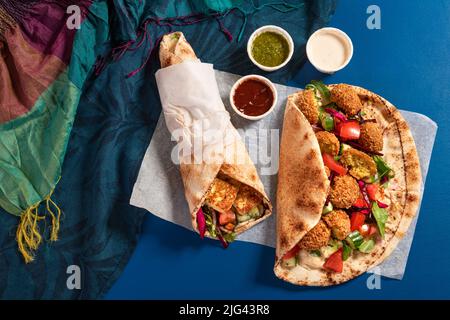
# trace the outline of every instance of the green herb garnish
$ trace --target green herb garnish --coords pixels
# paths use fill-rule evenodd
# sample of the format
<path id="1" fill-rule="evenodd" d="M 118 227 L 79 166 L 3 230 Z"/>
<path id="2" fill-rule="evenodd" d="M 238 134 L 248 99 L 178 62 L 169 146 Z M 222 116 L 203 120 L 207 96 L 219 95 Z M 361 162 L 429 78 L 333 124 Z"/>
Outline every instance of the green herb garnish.
<path id="1" fill-rule="evenodd" d="M 342 255 L 343 261 L 346 261 L 350 256 L 352 252 L 352 248 L 344 241 L 342 242 L 343 244 L 343 251 Z"/>
<path id="2" fill-rule="evenodd" d="M 385 225 L 387 221 L 388 217 L 388 214 L 386 210 L 378 206 L 377 202 L 374 201 L 372 204 L 372 213 L 377 223 L 378 229 L 380 233 L 380 234 L 384 239 L 385 229 Z"/>
<path id="3" fill-rule="evenodd" d="M 395 174 L 393 170 L 389 167 L 381 156 L 376 155 L 372 157 L 375 162 L 377 167 L 378 177 L 379 181 L 380 180 L 385 176 L 387 176 L 389 178 L 393 178 Z"/>

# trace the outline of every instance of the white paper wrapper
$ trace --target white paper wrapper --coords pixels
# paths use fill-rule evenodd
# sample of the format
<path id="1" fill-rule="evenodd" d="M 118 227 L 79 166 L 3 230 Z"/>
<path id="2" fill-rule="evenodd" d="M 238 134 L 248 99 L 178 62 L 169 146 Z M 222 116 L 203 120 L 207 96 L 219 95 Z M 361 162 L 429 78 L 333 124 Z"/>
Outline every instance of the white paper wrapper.
<path id="1" fill-rule="evenodd" d="M 171 140 L 169 132 L 161 115 L 149 146 L 144 157 L 139 174 L 129 204 L 146 209 L 158 217 L 185 227 L 192 230 L 188 206 L 185 200 L 183 186 L 178 166 L 173 163 L 170 156 L 175 144 Z M 259 121 L 251 121 L 243 119 L 234 113 L 229 103 L 229 92 L 234 83 L 241 76 L 219 71 L 215 71 L 220 96 L 231 116 L 231 121 L 236 128 L 245 130 L 254 129 L 266 132 L 269 142 L 279 139 L 287 96 L 300 89 L 276 84 L 278 95 L 278 103 L 272 114 Z M 245 143 L 254 162 L 267 193 L 275 208 L 278 160 L 278 144 L 272 145 L 271 154 L 267 154 L 267 143 L 260 137 L 246 136 Z M 417 147 L 424 183 L 426 178 L 433 146 L 437 129 L 436 123 L 424 116 L 416 113 L 401 111 L 410 126 Z M 388 259 L 379 266 L 381 275 L 392 278 L 401 279 L 404 273 L 409 253 L 419 212 L 418 212 L 408 232 Z M 275 211 L 271 217 L 239 236 L 238 240 L 256 243 L 268 246 L 275 247 L 276 239 Z"/>
<path id="2" fill-rule="evenodd" d="M 222 150 L 222 144 L 224 140 L 222 134 L 229 127 L 230 117 L 223 104 L 215 79 L 215 73 L 212 65 L 198 61 L 186 61 L 182 63 L 174 65 L 158 70 L 155 75 L 164 115 L 165 122 L 173 140 L 177 141 L 180 155 L 188 157 L 196 151 L 195 146 L 199 146 L 201 150 L 210 150 L 209 145 L 217 149 L 219 143 Z"/>

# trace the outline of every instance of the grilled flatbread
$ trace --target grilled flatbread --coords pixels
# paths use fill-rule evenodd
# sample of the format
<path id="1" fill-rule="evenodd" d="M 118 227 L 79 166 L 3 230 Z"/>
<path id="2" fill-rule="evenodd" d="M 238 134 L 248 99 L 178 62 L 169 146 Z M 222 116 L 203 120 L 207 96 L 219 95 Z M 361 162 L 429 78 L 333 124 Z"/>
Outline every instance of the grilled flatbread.
<path id="1" fill-rule="evenodd" d="M 202 233 L 199 229 L 198 214 L 206 215 L 207 225 L 206 236 L 213 238 L 225 238 L 230 239 L 269 217 L 272 212 L 272 205 L 265 192 L 263 185 L 243 143 L 238 133 L 229 120 L 224 115 L 220 121 L 226 121 L 224 128 L 231 137 L 230 143 L 225 144 L 224 148 L 212 154 L 208 161 L 203 160 L 199 163 L 181 159 L 180 170 L 184 186 L 185 196 L 188 203 L 193 227 L 195 231 Z M 201 65 L 205 68 L 210 68 L 209 72 L 213 72 L 211 65 L 201 64 L 194 51 L 181 32 L 175 32 L 164 36 L 161 42 L 159 52 L 161 67 L 168 69 L 178 64 L 193 63 Z M 167 110 L 176 103 L 166 100 L 163 107 L 169 130 L 179 127 L 191 130 L 187 124 L 193 120 L 184 118 Z M 203 110 L 203 117 L 212 117 L 219 112 L 227 114 L 217 90 L 214 100 L 209 102 L 219 110 Z M 197 106 L 186 106 L 182 105 L 184 99 L 177 99 L 180 105 L 176 106 L 182 115 L 187 114 L 195 116 L 191 109 Z M 178 86 L 186 85 L 195 86 L 195 92 L 208 96 L 212 93 L 199 89 L 201 84 L 184 83 L 182 79 L 176 79 Z M 160 89 L 161 99 L 168 94 Z M 198 76 L 193 74 L 192 80 L 199 81 Z M 157 73 L 157 81 L 161 80 L 162 75 Z M 225 237 L 226 234 L 233 234 L 230 238 Z M 248 208 L 249 203 L 253 204 L 253 208 Z M 170 126 L 168 120 L 172 120 Z"/>
<path id="2" fill-rule="evenodd" d="M 300 110 L 305 107 L 298 105 L 297 101 L 305 101 L 298 96 L 303 95 L 303 90 L 289 97 L 286 106 L 280 152 L 280 166 L 277 195 L 277 244 L 274 271 L 277 277 L 296 285 L 325 286 L 339 284 L 354 278 L 380 263 L 390 255 L 407 230 L 418 208 L 421 184 L 421 173 L 415 144 L 407 123 L 394 105 L 378 95 L 360 87 L 351 86 L 361 101 L 363 114 L 366 119 L 373 119 L 382 127 L 383 141 L 382 157 L 395 173 L 384 192 L 381 199 L 388 204 L 384 238 L 378 237 L 374 249 L 366 254 L 353 249 L 353 254 L 345 261 L 341 272 L 334 272 L 324 267 L 323 258 L 317 257 L 313 251 L 300 250 L 296 265 L 287 267 L 283 266 L 283 258 L 296 247 L 310 230 L 323 220 L 322 211 L 326 203 L 329 184 L 328 175 L 313 128 Z"/>

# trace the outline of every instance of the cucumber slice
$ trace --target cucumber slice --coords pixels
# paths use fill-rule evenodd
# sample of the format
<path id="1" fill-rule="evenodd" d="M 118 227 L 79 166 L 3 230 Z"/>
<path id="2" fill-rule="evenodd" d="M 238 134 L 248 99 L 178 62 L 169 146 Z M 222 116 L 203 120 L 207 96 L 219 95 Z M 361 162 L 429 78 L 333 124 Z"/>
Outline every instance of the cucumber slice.
<path id="1" fill-rule="evenodd" d="M 361 234 L 357 231 L 354 231 L 350 233 L 345 240 L 352 249 L 358 249 L 361 244 L 363 243 L 364 239 Z"/>
<path id="2" fill-rule="evenodd" d="M 360 252 L 367 253 L 371 252 L 375 245 L 375 244 L 374 240 L 370 239 L 371 240 L 366 240 L 362 242 L 358 249 Z"/>
<path id="3" fill-rule="evenodd" d="M 237 221 L 240 223 L 250 220 L 252 218 L 249 214 L 243 215 L 241 215 L 237 214 Z"/>
<path id="4" fill-rule="evenodd" d="M 293 268 L 296 266 L 297 262 L 296 256 L 293 257 L 288 259 L 282 259 L 282 261 L 281 263 L 284 268 L 292 269 Z"/>
<path id="5" fill-rule="evenodd" d="M 329 242 L 326 246 L 322 247 L 321 251 L 323 256 L 326 257 L 328 257 L 335 252 L 341 247 L 342 243 L 333 239 L 329 241 Z"/>
<path id="6" fill-rule="evenodd" d="M 258 208 L 258 206 L 256 206 L 252 208 L 247 214 L 248 215 L 251 217 L 258 217 L 260 216 L 260 212 Z"/>
<path id="7" fill-rule="evenodd" d="M 332 210 L 333 212 L 333 206 L 331 202 L 332 201 L 328 201 L 328 202 L 323 208 L 322 215 L 325 215 L 331 212 Z"/>

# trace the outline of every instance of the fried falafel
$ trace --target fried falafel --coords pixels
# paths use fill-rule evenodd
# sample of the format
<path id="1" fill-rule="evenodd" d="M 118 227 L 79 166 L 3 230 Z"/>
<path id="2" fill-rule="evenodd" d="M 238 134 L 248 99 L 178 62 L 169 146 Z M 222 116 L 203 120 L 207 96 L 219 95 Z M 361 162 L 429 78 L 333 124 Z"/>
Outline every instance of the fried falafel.
<path id="1" fill-rule="evenodd" d="M 321 219 L 318 224 L 311 229 L 301 240 L 299 243 L 299 247 L 302 249 L 311 250 L 319 249 L 324 246 L 327 245 L 331 235 L 331 231 Z"/>
<path id="2" fill-rule="evenodd" d="M 331 101 L 337 104 L 339 108 L 343 110 L 348 116 L 353 116 L 357 114 L 362 108 L 362 104 L 356 91 L 350 86 L 346 84 L 338 84 L 331 89 Z"/>
<path id="3" fill-rule="evenodd" d="M 339 240 L 345 239 L 351 230 L 351 223 L 349 217 L 345 211 L 341 210 L 335 210 L 323 216 L 323 219 L 327 225 L 331 230 L 333 237 Z"/>
<path id="4" fill-rule="evenodd" d="M 368 121 L 361 124 L 360 129 L 360 137 L 358 143 L 364 148 L 371 152 L 378 152 L 382 151 L 383 147 L 383 132 L 380 126 L 377 122 Z"/>
<path id="5" fill-rule="evenodd" d="M 310 123 L 311 124 L 317 124 L 319 120 L 319 105 L 315 95 L 314 90 L 310 89 L 306 89 L 300 93 L 295 101 L 295 103 L 300 110 Z"/>
<path id="6" fill-rule="evenodd" d="M 335 156 L 339 153 L 340 145 L 340 143 L 336 136 L 332 133 L 325 131 L 320 131 L 316 133 L 316 137 L 318 141 L 320 147 L 321 153 L 325 153 L 330 155 Z"/>
<path id="7" fill-rule="evenodd" d="M 339 161 L 349 170 L 350 175 L 359 180 L 366 180 L 374 176 L 377 172 L 377 167 L 375 162 L 370 156 L 363 152 L 354 148 L 346 148 L 343 152 L 341 157 Z"/>
<path id="8" fill-rule="evenodd" d="M 330 191 L 330 200 L 334 208 L 348 209 L 353 205 L 360 195 L 360 190 L 357 181 L 352 177 L 348 175 L 343 176 L 336 176 L 333 181 Z"/>

